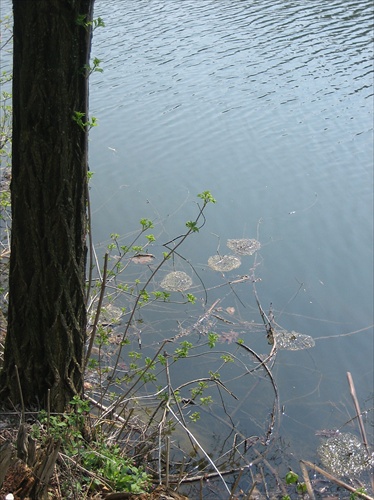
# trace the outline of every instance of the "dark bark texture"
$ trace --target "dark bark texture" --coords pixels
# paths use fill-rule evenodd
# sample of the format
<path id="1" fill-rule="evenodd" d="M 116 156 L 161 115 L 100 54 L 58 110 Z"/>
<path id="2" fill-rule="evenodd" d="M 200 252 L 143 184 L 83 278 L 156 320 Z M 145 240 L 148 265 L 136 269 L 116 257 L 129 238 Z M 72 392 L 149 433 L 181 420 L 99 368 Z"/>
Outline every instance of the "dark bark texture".
<path id="1" fill-rule="evenodd" d="M 88 81 L 84 66 L 89 64 L 92 26 L 82 26 L 76 21 L 85 13 L 87 22 L 92 19 L 93 0 L 13 0 L 14 27 L 13 92 L 13 138 L 11 196 L 12 208 L 12 227 L 10 269 L 8 329 L 5 346 L 4 366 L 0 379 L 0 402 L 20 403 L 20 393 L 16 378 L 15 365 L 18 369 L 25 406 L 35 405 L 46 408 L 48 391 L 50 390 L 50 408 L 54 411 L 63 411 L 72 397 L 82 392 L 86 320 L 85 293 L 87 166 L 87 131 L 72 120 L 75 111 L 85 113 L 84 121 L 88 120 Z"/>

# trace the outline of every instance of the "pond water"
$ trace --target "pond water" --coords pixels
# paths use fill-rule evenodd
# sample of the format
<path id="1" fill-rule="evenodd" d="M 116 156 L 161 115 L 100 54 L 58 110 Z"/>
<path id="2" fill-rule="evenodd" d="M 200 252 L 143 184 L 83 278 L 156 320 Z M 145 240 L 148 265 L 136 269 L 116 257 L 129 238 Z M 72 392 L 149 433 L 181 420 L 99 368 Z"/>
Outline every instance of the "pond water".
<path id="1" fill-rule="evenodd" d="M 273 368 L 283 412 L 279 431 L 289 455 L 314 460 L 318 429 L 343 427 L 355 414 L 345 372 L 351 371 L 363 409 L 372 409 L 373 385 L 373 174 L 372 1 L 334 0 L 303 1 L 207 0 L 130 0 L 123 2 L 96 0 L 95 15 L 103 18 L 107 27 L 95 30 L 92 55 L 101 59 L 104 72 L 91 76 L 90 112 L 99 119 L 99 127 L 91 132 L 90 153 L 91 168 L 95 173 L 91 182 L 94 234 L 98 249 L 106 247 L 111 232 L 124 236 L 134 231 L 141 217 L 153 219 L 162 243 L 182 233 L 185 222 L 197 215 L 196 194 L 209 189 L 218 203 L 207 208 L 205 227 L 185 243 L 180 252 L 195 268 L 209 290 L 206 308 L 219 298 L 222 306 L 240 309 L 241 319 L 261 322 L 250 283 L 241 284 L 235 295 L 230 288 L 217 286 L 250 273 L 256 262 L 256 289 L 261 303 L 267 311 L 272 303 L 274 318 L 285 329 L 313 336 L 316 346 L 305 351 L 280 351 Z M 221 275 L 206 266 L 210 255 L 232 253 L 226 246 L 227 239 L 257 238 L 262 246 L 255 256 L 242 257 L 242 267 Z M 154 325 L 160 323 L 160 338 L 168 335 L 162 309 L 153 316 Z M 188 262 L 181 260 L 166 270 L 190 272 Z M 236 386 L 238 398 L 245 398 L 246 383 Z M 156 254 L 161 251 L 157 242 L 149 250 Z"/>
<path id="2" fill-rule="evenodd" d="M 209 189 L 218 202 L 207 207 L 205 226 L 178 250 L 183 255 L 161 269 L 158 285 L 170 271 L 187 272 L 193 280 L 197 304 L 189 306 L 178 292 L 173 292 L 174 308 L 156 306 L 143 313 L 142 348 L 151 353 L 161 340 L 183 332 L 188 340 L 199 342 L 210 330 L 221 334 L 222 348 L 236 353 L 238 361 L 231 369 L 231 385 L 242 407 L 227 406 L 242 436 L 258 435 L 262 420 L 271 420 L 274 389 L 266 372 L 260 373 L 265 382 L 250 387 L 241 372 L 244 355 L 233 341 L 238 338 L 261 355 L 271 351 L 253 293 L 253 280 L 264 311 L 272 313 L 281 331 L 298 332 L 314 338 L 315 346 L 303 351 L 279 350 L 271 372 L 278 390 L 280 411 L 277 443 L 268 459 L 284 475 L 280 457 L 296 468 L 299 458 L 319 462 L 316 451 L 322 440 L 316 434 L 322 429 L 340 429 L 359 435 L 346 374 L 351 371 L 370 439 L 373 435 L 373 93 L 372 0 L 317 0 L 313 2 L 269 0 L 129 0 L 125 1 L 95 0 L 95 17 L 102 16 L 107 26 L 94 32 L 92 56 L 101 59 L 104 71 L 91 76 L 90 109 L 100 124 L 90 134 L 91 197 L 94 240 L 100 259 L 110 241 L 109 234 L 118 232 L 120 244 L 125 244 L 138 228 L 141 217 L 154 220 L 156 241 L 147 249 L 159 259 L 165 249 L 162 244 L 185 232 L 185 222 L 197 216 L 196 194 Z M 226 245 L 227 239 L 257 239 L 262 246 L 254 255 L 241 256 L 242 266 L 222 274 L 208 267 L 208 257 L 233 253 Z M 214 458 L 225 451 L 225 412 L 207 410 L 196 431 Z M 197 363 L 187 359 L 173 375 L 176 385 L 181 384 L 193 369 L 195 378 L 204 376 L 218 364 L 205 354 Z M 204 491 L 204 498 L 226 497 L 221 483 Z M 219 299 L 216 309 L 194 329 L 195 322 Z M 133 263 L 130 278 L 142 273 L 144 268 Z M 242 488 L 247 491 L 253 478 L 242 477 Z M 138 348 L 138 337 L 131 347 Z"/>

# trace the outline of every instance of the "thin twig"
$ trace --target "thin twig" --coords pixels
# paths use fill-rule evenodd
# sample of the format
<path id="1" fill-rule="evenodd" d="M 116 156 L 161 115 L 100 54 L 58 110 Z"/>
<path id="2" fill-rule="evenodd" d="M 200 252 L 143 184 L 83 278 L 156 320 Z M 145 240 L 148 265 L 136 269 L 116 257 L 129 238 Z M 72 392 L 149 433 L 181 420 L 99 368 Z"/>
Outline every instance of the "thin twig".
<path id="1" fill-rule="evenodd" d="M 193 229 L 191 228 L 185 233 L 164 244 L 164 245 L 169 251 L 165 253 L 163 258 L 159 264 L 155 268 L 144 284 L 141 290 L 146 290 L 156 274 L 165 263 L 191 234 L 196 231 L 197 224 L 202 216 L 204 222 L 197 229 L 201 229 L 205 223 L 204 209 L 208 203 L 206 200 L 201 208 L 199 205 L 199 213 L 195 219 Z M 139 293 L 136 298 L 124 331 L 122 337 L 112 371 L 111 376 L 109 380 L 113 379 L 117 370 L 121 355 L 123 346 L 134 317 L 142 297 L 142 293 Z M 103 399 L 109 390 L 110 380 L 103 393 Z M 177 240 L 179 240 L 176 244 L 174 248 L 170 248 L 169 245 Z"/>
<path id="2" fill-rule="evenodd" d="M 50 429 L 50 387 L 47 392 L 47 433 L 49 437 L 50 435 L 49 433 Z"/>
<path id="3" fill-rule="evenodd" d="M 265 370 L 269 376 L 274 390 L 275 396 L 272 414 L 271 415 L 271 420 L 267 434 L 266 440 L 266 444 L 268 444 L 276 422 L 276 416 L 280 414 L 279 402 L 279 398 L 277 386 L 272 374 L 270 370 L 266 364 L 262 364 Z M 261 364 L 263 361 L 259 355 L 254 351 L 243 343 L 240 342 L 236 342 L 237 345 L 243 348 L 252 354 Z"/>
<path id="4" fill-rule="evenodd" d="M 92 216 L 91 211 L 90 194 L 88 186 L 88 178 L 87 181 L 86 187 L 87 209 L 87 225 L 89 245 L 89 272 L 87 288 L 86 299 L 86 307 L 87 307 L 91 291 L 92 280 L 93 266 L 93 254 L 94 248 L 92 234 Z"/>
<path id="5" fill-rule="evenodd" d="M 92 328 L 90 340 L 86 355 L 84 367 L 86 369 L 88 362 L 90 358 L 96 334 L 97 327 L 101 311 L 101 308 L 104 296 L 106 281 L 108 261 L 108 253 L 106 253 L 104 259 L 104 265 L 103 276 L 98 304 L 94 321 L 94 323 Z"/>
<path id="6" fill-rule="evenodd" d="M 18 387 L 20 396 L 21 408 L 21 423 L 24 423 L 25 421 L 25 411 L 24 402 L 21 384 L 17 365 L 15 365 L 15 369 Z"/>
<path id="7" fill-rule="evenodd" d="M 280 479 L 277 470 L 273 467 L 271 465 L 261 453 L 255 448 L 254 447 L 254 452 L 256 453 L 258 457 L 262 457 L 262 460 L 265 466 L 270 470 L 274 477 L 278 485 L 282 491 L 283 496 L 287 496 L 287 491 L 283 483 Z"/>
<path id="8" fill-rule="evenodd" d="M 165 473 L 165 484 L 168 489 L 169 485 L 169 481 L 170 461 L 170 437 L 168 434 L 165 438 L 166 442 L 165 451 L 165 458 L 166 462 Z"/>
<path id="9" fill-rule="evenodd" d="M 140 373 L 138 377 L 131 387 L 123 394 L 111 405 L 107 408 L 107 414 L 109 413 L 119 406 L 122 402 L 126 401 L 129 393 L 135 388 L 139 381 L 144 380 L 144 375 L 150 368 L 154 363 L 163 349 L 165 345 L 170 340 L 164 340 L 159 348 L 153 357 L 150 362 Z M 129 400 L 134 399 L 142 399 L 138 397 L 137 398 L 128 398 Z M 150 396 L 143 396 L 144 399 Z M 104 413 L 103 417 L 106 415 Z M 159 394 L 159 390 L 157 394 Z"/>

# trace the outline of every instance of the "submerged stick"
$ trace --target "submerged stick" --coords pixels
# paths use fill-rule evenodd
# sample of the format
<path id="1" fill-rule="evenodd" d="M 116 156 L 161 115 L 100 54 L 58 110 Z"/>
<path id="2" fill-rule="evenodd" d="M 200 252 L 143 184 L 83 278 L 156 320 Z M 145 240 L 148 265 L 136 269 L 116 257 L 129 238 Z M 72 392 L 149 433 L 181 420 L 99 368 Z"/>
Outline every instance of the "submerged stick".
<path id="1" fill-rule="evenodd" d="M 222 481 L 229 495 L 231 495 L 231 492 L 228 486 L 221 473 L 213 461 L 203 448 L 189 429 L 183 425 L 183 424 L 178 417 L 171 408 L 167 402 L 167 405 L 168 409 L 173 416 L 176 420 L 187 433 L 200 449 L 214 469 Z"/>
<path id="2" fill-rule="evenodd" d="M 274 399 L 273 410 L 271 416 L 271 420 L 267 432 L 265 444 L 269 444 L 271 435 L 272 435 L 274 427 L 277 422 L 277 417 L 280 413 L 279 400 L 279 396 L 277 386 L 272 374 L 270 370 L 266 364 L 263 364 L 262 358 L 254 351 L 243 343 L 237 341 L 236 344 L 250 353 L 261 363 L 268 375 L 272 384 L 274 391 L 274 395 L 275 395 Z"/>
<path id="3" fill-rule="evenodd" d="M 304 464 L 311 468 L 339 486 L 353 493 L 357 496 L 366 500 L 374 500 L 372 497 L 362 492 L 337 478 L 331 474 L 314 464 L 310 462 L 305 460 L 301 460 L 299 464 Z"/>
<path id="4" fill-rule="evenodd" d="M 254 481 L 249 491 L 248 492 L 247 497 L 245 497 L 249 500 L 250 500 L 251 496 L 257 485 L 257 483 L 258 482 Z"/>
<path id="5" fill-rule="evenodd" d="M 303 476 L 304 480 L 310 500 L 315 500 L 315 497 L 312 485 L 308 474 L 307 469 L 305 465 L 301 460 L 300 462 L 300 466 Z"/>
<path id="6" fill-rule="evenodd" d="M 242 475 L 244 469 L 242 468 L 241 468 L 232 488 L 231 493 L 229 499 L 230 500 L 232 500 L 234 498 L 234 494 L 237 488 Z"/>
<path id="7" fill-rule="evenodd" d="M 362 440 L 367 452 L 369 453 L 367 438 L 365 428 L 363 423 L 362 416 L 359 404 L 357 397 L 353 380 L 352 376 L 350 372 L 347 372 L 347 376 L 350 388 L 351 395 L 354 403 L 358 420 Z"/>

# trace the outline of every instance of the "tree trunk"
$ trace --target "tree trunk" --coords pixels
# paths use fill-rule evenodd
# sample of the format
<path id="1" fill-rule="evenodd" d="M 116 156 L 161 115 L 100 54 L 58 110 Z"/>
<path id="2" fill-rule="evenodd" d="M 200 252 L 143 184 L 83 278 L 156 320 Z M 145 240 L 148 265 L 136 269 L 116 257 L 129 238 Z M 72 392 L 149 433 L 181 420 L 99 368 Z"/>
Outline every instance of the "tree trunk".
<path id="1" fill-rule="evenodd" d="M 21 400 L 15 369 L 17 365 L 24 402 L 27 407 L 33 404 L 46 408 L 49 389 L 51 411 L 63 411 L 73 396 L 82 392 L 86 319 L 85 292 L 87 172 L 87 126 L 79 125 L 73 120 L 74 112 L 85 113 L 82 122 L 88 121 L 88 83 L 87 66 L 89 61 L 92 27 L 87 21 L 92 21 L 93 0 L 13 0 L 14 22 L 12 179 L 11 184 L 12 224 L 9 293 L 8 331 L 5 344 L 4 365 L 0 380 L 0 402 L 18 404 Z"/>

